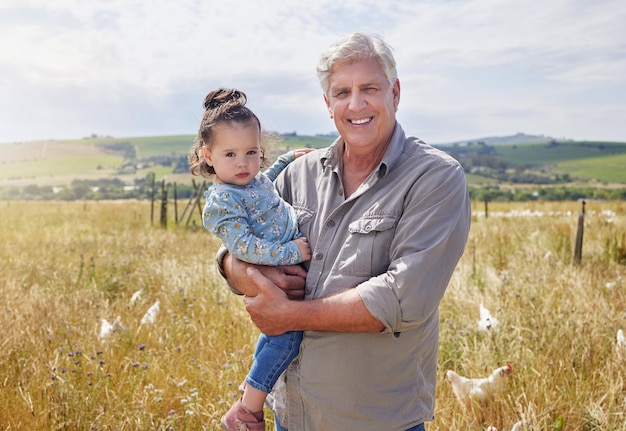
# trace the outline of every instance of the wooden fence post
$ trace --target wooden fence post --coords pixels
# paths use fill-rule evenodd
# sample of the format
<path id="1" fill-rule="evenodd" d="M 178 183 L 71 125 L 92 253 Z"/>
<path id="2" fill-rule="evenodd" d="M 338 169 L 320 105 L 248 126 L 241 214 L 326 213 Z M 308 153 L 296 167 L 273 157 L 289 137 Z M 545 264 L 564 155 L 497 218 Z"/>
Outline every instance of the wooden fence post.
<path id="1" fill-rule="evenodd" d="M 174 182 L 173 186 L 173 190 L 174 208 L 175 214 L 174 218 L 175 220 L 175 224 L 178 225 L 178 217 L 177 198 L 177 187 L 176 182 Z"/>
<path id="2" fill-rule="evenodd" d="M 197 185 L 196 190 L 190 201 L 190 208 L 188 216 L 186 223 L 186 226 L 188 226 L 194 211 L 194 207 L 198 207 L 201 217 L 202 215 L 202 207 L 199 199 L 203 196 L 203 191 L 206 186 L 206 181 L 201 182 L 203 183 Z M 195 181 L 194 184 L 195 186 Z"/>
<path id="3" fill-rule="evenodd" d="M 576 240 L 575 246 L 574 257 L 574 264 L 580 264 L 582 257 L 582 250 L 583 240 L 584 226 L 585 206 L 585 202 L 583 199 L 582 204 L 582 211 L 578 219 L 578 224 Z"/>
<path id="4" fill-rule="evenodd" d="M 155 189 L 155 173 L 152 173 L 152 177 L 151 196 L 151 216 L 150 221 L 151 219 L 151 225 L 153 225 L 154 217 L 154 209 Z"/>
<path id="5" fill-rule="evenodd" d="M 206 182 L 204 180 L 198 191 L 198 196 L 196 202 L 200 217 L 202 218 L 203 210 L 202 205 L 200 201 L 200 199 L 203 195 L 203 190 L 204 190 L 206 186 Z"/>
<path id="6" fill-rule="evenodd" d="M 167 226 L 167 190 L 165 186 L 165 179 L 163 179 L 162 184 L 161 206 L 161 214 L 160 221 L 161 227 L 166 228 Z"/>
<path id="7" fill-rule="evenodd" d="M 187 214 L 188 210 L 190 210 L 187 221 L 187 225 L 189 223 L 189 219 L 192 215 L 195 204 L 196 197 L 200 192 L 200 185 L 197 185 L 194 179 L 192 179 L 193 192 L 181 214 L 180 218 L 177 223 L 178 226 L 185 218 Z"/>

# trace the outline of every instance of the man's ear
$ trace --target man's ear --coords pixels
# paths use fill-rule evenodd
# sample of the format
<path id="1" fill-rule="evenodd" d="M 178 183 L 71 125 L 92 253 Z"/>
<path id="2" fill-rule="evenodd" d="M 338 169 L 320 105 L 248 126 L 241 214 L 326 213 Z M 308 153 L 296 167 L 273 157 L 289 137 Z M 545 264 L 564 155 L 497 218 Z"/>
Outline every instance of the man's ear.
<path id="1" fill-rule="evenodd" d="M 331 107 L 330 108 L 330 104 L 329 100 L 325 94 L 323 95 L 324 101 L 325 103 L 329 112 L 331 120 L 332 118 L 333 120 L 333 111 Z"/>
<path id="2" fill-rule="evenodd" d="M 394 104 L 397 111 L 400 99 L 400 82 L 397 78 L 392 89 L 393 94 L 394 98 Z"/>

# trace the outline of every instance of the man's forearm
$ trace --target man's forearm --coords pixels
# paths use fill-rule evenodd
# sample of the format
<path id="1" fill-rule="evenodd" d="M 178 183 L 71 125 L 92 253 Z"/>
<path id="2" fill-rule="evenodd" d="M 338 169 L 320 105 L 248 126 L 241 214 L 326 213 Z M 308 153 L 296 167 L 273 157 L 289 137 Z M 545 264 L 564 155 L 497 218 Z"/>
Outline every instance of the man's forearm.
<path id="1" fill-rule="evenodd" d="M 382 332 L 386 327 L 371 314 L 364 304 L 356 289 L 351 289 L 339 294 L 324 298 L 289 303 L 283 311 L 287 321 L 286 326 L 294 330 L 308 330 L 351 333 L 358 332 Z"/>
<path id="2" fill-rule="evenodd" d="M 255 289 L 255 295 L 247 295 L 245 299 L 246 308 L 253 321 L 262 332 L 268 335 L 278 335 L 291 330 L 306 330 L 337 332 L 382 332 L 385 328 L 384 324 L 370 313 L 356 289 L 349 289 L 341 293 L 329 297 L 299 301 L 293 301 L 288 299 L 284 291 L 268 278 L 255 266 L 251 266 L 246 269 L 248 283 Z M 304 281 L 301 277 L 293 277 Z"/>
<path id="3" fill-rule="evenodd" d="M 253 296 L 257 295 L 257 288 L 253 285 L 249 283 L 246 283 L 244 277 L 237 277 L 240 275 L 245 275 L 248 264 L 233 257 L 230 253 L 227 253 L 223 256 L 222 263 L 223 274 L 231 290 L 235 293 L 240 295 Z"/>
<path id="4" fill-rule="evenodd" d="M 224 264 L 225 257 L 229 255 L 229 253 L 226 247 L 222 245 L 220 246 L 216 255 L 216 263 L 219 271 L 221 275 L 226 281 L 228 285 L 232 292 L 238 295 L 244 295 L 229 284 L 228 280 L 228 276 L 225 269 Z"/>

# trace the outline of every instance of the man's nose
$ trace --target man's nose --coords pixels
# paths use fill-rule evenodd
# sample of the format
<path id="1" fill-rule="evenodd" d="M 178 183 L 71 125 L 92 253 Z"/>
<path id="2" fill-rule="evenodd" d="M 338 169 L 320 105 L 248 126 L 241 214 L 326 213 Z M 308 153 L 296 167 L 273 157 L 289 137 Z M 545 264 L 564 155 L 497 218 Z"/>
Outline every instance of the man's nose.
<path id="1" fill-rule="evenodd" d="M 360 91 L 352 91 L 350 96 L 349 105 L 350 110 L 355 111 L 357 111 L 361 109 L 365 106 L 365 100 L 363 96 Z"/>

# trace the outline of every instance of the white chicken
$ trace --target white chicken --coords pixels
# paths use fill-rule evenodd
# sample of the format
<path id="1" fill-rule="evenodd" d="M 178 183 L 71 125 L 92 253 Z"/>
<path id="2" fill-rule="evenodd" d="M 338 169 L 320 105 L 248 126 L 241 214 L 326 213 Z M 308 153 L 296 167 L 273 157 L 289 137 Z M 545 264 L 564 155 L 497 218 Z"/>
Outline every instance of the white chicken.
<path id="1" fill-rule="evenodd" d="M 480 319 L 478 322 L 478 329 L 482 331 L 488 331 L 494 329 L 498 326 L 499 322 L 496 318 L 492 316 L 489 310 L 482 304 L 480 304 Z"/>
<path id="2" fill-rule="evenodd" d="M 135 305 L 141 298 L 142 292 L 144 290 L 140 289 L 133 293 L 132 297 L 131 295 L 130 304 L 131 306 Z"/>
<path id="3" fill-rule="evenodd" d="M 157 300 L 148 310 L 142 318 L 141 320 L 141 324 L 154 324 L 155 322 L 160 309 L 160 301 Z"/>
<path id="4" fill-rule="evenodd" d="M 490 376 L 483 378 L 472 378 L 464 377 L 451 370 L 446 371 L 446 376 L 452 386 L 453 391 L 461 403 L 474 399 L 481 401 L 487 401 L 495 394 L 500 391 L 503 385 L 503 378 L 511 374 L 512 370 L 511 365 L 506 365 L 496 369 Z"/>
<path id="5" fill-rule="evenodd" d="M 102 319 L 101 323 L 101 327 L 100 331 L 99 336 L 100 339 L 104 339 L 106 338 L 113 332 L 114 326 L 105 319 Z"/>
<path id="6" fill-rule="evenodd" d="M 623 329 L 619 329 L 617 332 L 616 339 L 616 347 L 615 347 L 618 358 L 626 358 L 626 340 Z"/>
<path id="7" fill-rule="evenodd" d="M 100 329 L 99 338 L 102 340 L 107 338 L 115 331 L 118 326 L 120 326 L 120 318 L 121 317 L 117 316 L 113 323 L 109 323 L 105 318 L 101 319 L 101 325 Z"/>

